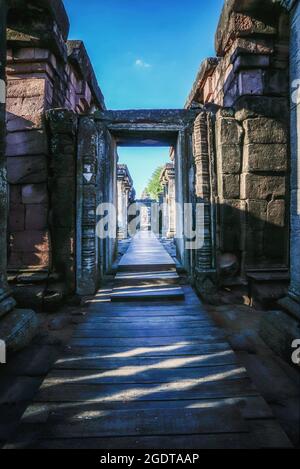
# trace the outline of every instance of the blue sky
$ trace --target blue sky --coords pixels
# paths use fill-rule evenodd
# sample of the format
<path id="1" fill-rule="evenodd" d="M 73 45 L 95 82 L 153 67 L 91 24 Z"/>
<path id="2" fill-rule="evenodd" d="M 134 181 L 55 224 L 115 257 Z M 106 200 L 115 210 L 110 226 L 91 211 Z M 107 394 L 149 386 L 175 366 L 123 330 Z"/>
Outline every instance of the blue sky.
<path id="1" fill-rule="evenodd" d="M 175 108 L 182 108 L 188 95 L 202 60 L 209 56 L 214 56 L 214 35 L 224 0 L 86 0 L 63 0 L 71 22 L 70 39 L 83 39 L 92 62 L 108 109 Z M 159 156 L 160 149 L 141 149 L 131 152 L 136 155 L 136 160 L 130 159 L 129 169 L 132 173 L 138 193 L 143 189 L 150 175 L 161 160 Z M 120 149 L 120 161 L 127 163 L 129 149 Z M 164 148 L 161 153 L 163 159 L 169 152 Z"/>

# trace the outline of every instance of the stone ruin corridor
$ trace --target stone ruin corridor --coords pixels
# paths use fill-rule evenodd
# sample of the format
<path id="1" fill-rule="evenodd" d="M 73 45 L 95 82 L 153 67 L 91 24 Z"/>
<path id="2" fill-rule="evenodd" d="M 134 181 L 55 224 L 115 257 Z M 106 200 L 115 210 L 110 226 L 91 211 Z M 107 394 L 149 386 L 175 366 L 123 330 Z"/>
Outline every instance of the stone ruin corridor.
<path id="1" fill-rule="evenodd" d="M 68 40 L 70 24 L 62 0 L 0 0 L 0 405 L 0 449 L 215 449 L 299 448 L 300 408 L 300 203 L 299 92 L 300 61 L 299 56 L 300 0 L 225 0 L 215 38 L 216 55 L 203 61 L 183 109 L 108 110 L 83 41 Z M 157 200 L 137 199 L 128 165 L 119 162 L 118 149 L 122 147 L 168 147 L 171 154 L 160 175 L 161 192 Z M 116 207 L 116 219 L 109 236 L 101 237 L 98 230 L 109 209 L 104 207 Z M 188 232 L 184 206 L 191 207 L 192 229 L 197 237 L 201 228 L 202 243 L 190 249 L 192 239 Z M 140 214 L 139 228 L 133 235 L 129 228 L 136 213 Z M 157 232 L 152 231 L 153 205 L 157 210 Z"/>

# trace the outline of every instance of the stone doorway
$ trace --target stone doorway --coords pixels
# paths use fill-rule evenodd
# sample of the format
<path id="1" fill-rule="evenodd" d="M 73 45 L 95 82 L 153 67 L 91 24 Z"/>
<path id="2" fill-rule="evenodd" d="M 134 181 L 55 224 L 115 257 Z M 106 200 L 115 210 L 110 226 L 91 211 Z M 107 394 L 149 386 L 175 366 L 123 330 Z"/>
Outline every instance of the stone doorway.
<path id="1" fill-rule="evenodd" d="M 186 203 L 195 203 L 194 188 L 196 183 L 202 188 L 204 183 L 199 181 L 199 172 L 195 171 L 195 123 L 199 110 L 127 110 L 123 111 L 100 111 L 95 113 L 93 117 L 80 118 L 79 129 L 78 162 L 77 169 L 77 235 L 76 239 L 77 247 L 77 293 L 81 295 L 95 293 L 101 277 L 105 272 L 109 272 L 112 266 L 117 244 L 117 231 L 114 236 L 103 240 L 97 239 L 96 231 L 97 217 L 97 208 L 100 203 L 111 203 L 117 206 L 116 194 L 117 178 L 116 170 L 117 162 L 117 147 L 128 146 L 165 146 L 174 148 L 175 183 L 176 203 L 182 206 Z M 176 245 L 178 258 L 186 270 L 190 272 L 196 255 L 189 252 L 185 247 L 184 220 L 183 215 L 176 217 Z M 210 175 L 202 172 L 200 177 L 206 177 Z M 208 222 L 211 223 L 210 214 Z M 106 181 L 105 185 L 100 183 Z"/>

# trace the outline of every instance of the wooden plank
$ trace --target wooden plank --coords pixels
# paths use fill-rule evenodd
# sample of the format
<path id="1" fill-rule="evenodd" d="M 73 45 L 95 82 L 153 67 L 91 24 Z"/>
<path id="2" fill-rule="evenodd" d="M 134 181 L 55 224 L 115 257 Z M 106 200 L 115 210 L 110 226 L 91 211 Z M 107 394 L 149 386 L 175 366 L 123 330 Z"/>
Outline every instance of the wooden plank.
<path id="1" fill-rule="evenodd" d="M 70 342 L 70 346 L 90 346 L 94 347 L 111 346 L 119 346 L 135 348 L 138 347 L 153 347 L 170 345 L 192 345 L 196 344 L 213 342 L 215 341 L 224 339 L 224 333 L 221 331 L 211 333 L 203 334 L 195 340 L 182 340 L 185 338 L 180 336 L 166 337 L 155 337 L 151 338 L 147 337 L 135 338 L 111 338 L 107 337 L 99 338 L 78 338 L 74 337 Z"/>
<path id="2" fill-rule="evenodd" d="M 207 315 L 196 313 L 190 314 L 187 312 L 181 311 L 177 313 L 165 312 L 161 311 L 153 312 L 141 311 L 137 312 L 133 311 L 121 312 L 111 310 L 111 312 L 106 312 L 90 313 L 86 316 L 89 320 L 93 320 L 97 321 L 109 319 L 110 320 L 116 320 L 133 321 L 138 320 L 144 318 L 145 320 L 158 319 L 158 320 L 171 321 L 178 319 L 203 320 L 213 320 Z"/>
<path id="3" fill-rule="evenodd" d="M 74 417 L 61 423 L 53 423 L 47 426 L 40 437 L 48 439 L 55 438 L 80 438 L 84 439 L 96 437 L 124 436 L 173 435 L 185 434 L 228 433 L 249 433 L 248 426 L 236 408 L 225 407 L 216 409 L 173 409 L 171 414 L 168 410 L 163 409 L 157 410 L 142 410 L 102 412 L 102 415 L 95 417 L 93 414 L 79 413 Z"/>
<path id="4" fill-rule="evenodd" d="M 197 355 L 185 356 L 181 355 L 170 357 L 165 357 L 158 362 L 158 358 L 136 356 L 138 357 L 101 358 L 98 353 L 84 354 L 69 354 L 59 358 L 54 365 L 54 369 L 66 369 L 70 370 L 81 369 L 101 370 L 114 369 L 125 366 L 164 366 L 169 369 L 181 367 L 187 368 L 194 367 L 236 364 L 238 363 L 235 355 L 233 351 L 227 351 L 206 355 Z"/>
<path id="5" fill-rule="evenodd" d="M 237 365 L 225 365 L 197 368 L 181 368 L 171 369 L 154 364 L 154 368 L 146 369 L 142 366 L 124 366 L 120 368 L 111 370 L 94 371 L 78 370 L 52 370 L 44 381 L 42 387 L 53 386 L 59 386 L 63 384 L 84 384 L 89 385 L 122 383 L 125 384 L 145 383 L 149 384 L 164 383 L 172 383 L 173 385 L 177 382 L 183 381 L 195 383 L 241 379 L 248 377 L 244 367 Z"/>
<path id="6" fill-rule="evenodd" d="M 102 318 L 103 317 L 96 317 L 86 316 L 80 324 L 92 327 L 104 325 L 108 326 L 111 325 L 122 325 L 134 327 L 138 327 L 150 325 L 152 324 L 156 325 L 166 325 L 166 318 L 161 316 L 151 317 L 147 316 L 143 317 L 142 315 L 137 317 L 127 317 L 129 318 L 107 316 Z M 171 325 L 175 324 L 200 325 L 214 325 L 214 323 L 211 319 L 199 316 L 183 316 L 173 316 L 169 323 L 171 327 Z"/>
<path id="7" fill-rule="evenodd" d="M 78 450 L 83 449 L 109 450 L 120 449 L 124 450 L 129 449 L 147 449 L 168 450 L 171 448 L 175 450 L 190 449 L 254 449 L 258 448 L 258 444 L 252 435 L 247 433 L 232 433 L 234 434 L 200 435 L 161 436 L 153 436 L 145 437 L 141 436 L 127 437 L 93 438 L 83 439 L 79 438 L 43 440 L 36 440 L 24 446 L 29 449 L 74 449 Z M 10 444 L 7 449 L 17 449 L 21 447 L 21 443 L 19 440 L 16 445 Z"/>
<path id="8" fill-rule="evenodd" d="M 175 409 L 181 408 L 194 409 L 205 409 L 230 407 L 234 406 L 238 408 L 244 419 L 269 419 L 273 417 L 272 412 L 270 408 L 262 397 L 258 396 L 251 396 L 249 397 L 226 398 L 195 400 L 175 400 L 171 401 L 161 400 L 153 400 L 118 402 L 92 402 L 84 403 L 80 402 L 48 403 L 33 403 L 27 409 L 22 418 L 22 422 L 40 424 L 48 421 L 59 422 L 75 418 L 82 414 L 89 415 L 96 417 L 102 415 L 103 411 L 109 412 L 115 410 L 135 410 L 164 409 L 171 412 Z"/>
<path id="9" fill-rule="evenodd" d="M 73 402 L 77 401 L 84 402 L 107 402 L 124 401 L 147 400 L 174 400 L 224 398 L 230 398 L 248 396 L 257 396 L 258 394 L 248 378 L 240 380 L 224 380 L 221 382 L 198 383 L 190 380 L 188 381 L 152 385 L 148 384 L 143 385 L 139 384 L 126 385 L 110 384 L 92 385 L 70 384 L 46 387 L 41 388 L 36 397 L 36 402 Z"/>
<path id="10" fill-rule="evenodd" d="M 100 326 L 99 329 L 95 328 L 77 327 L 73 334 L 73 337 L 88 338 L 142 338 L 146 337 L 148 338 L 169 337 L 194 338 L 206 336 L 219 338 L 224 337 L 224 333 L 222 330 L 215 327 L 208 326 L 200 327 L 168 327 L 159 327 L 150 326 L 141 328 L 127 327 L 117 327 L 109 326 L 111 327 Z"/>
<path id="11" fill-rule="evenodd" d="M 113 289 L 111 296 L 111 301 L 114 302 L 149 301 L 166 301 L 171 300 L 176 301 L 184 300 L 184 293 L 181 287 L 171 286 L 166 287 L 132 287 L 121 290 L 119 289 Z"/>
<path id="12" fill-rule="evenodd" d="M 97 353 L 99 358 L 122 358 L 139 356 L 140 357 L 157 357 L 176 356 L 179 354 L 184 356 L 189 355 L 208 354 L 223 351 L 231 350 L 229 343 L 219 342 L 186 344 L 181 342 L 169 345 L 148 347 L 144 346 L 135 348 L 123 346 L 105 347 L 89 346 L 80 346 L 70 345 L 65 348 L 65 353 L 75 354 L 83 356 L 92 353 Z"/>

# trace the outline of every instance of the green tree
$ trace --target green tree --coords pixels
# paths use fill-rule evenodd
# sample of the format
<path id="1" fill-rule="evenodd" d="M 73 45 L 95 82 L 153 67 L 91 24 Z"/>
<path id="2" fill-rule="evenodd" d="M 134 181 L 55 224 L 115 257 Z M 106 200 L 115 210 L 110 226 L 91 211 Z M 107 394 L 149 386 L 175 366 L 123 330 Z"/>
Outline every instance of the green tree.
<path id="1" fill-rule="evenodd" d="M 160 176 L 164 166 L 159 166 L 153 173 L 143 193 L 147 193 L 151 196 L 150 197 L 158 201 L 158 197 L 159 193 L 163 190 L 162 186 L 160 182 Z"/>

